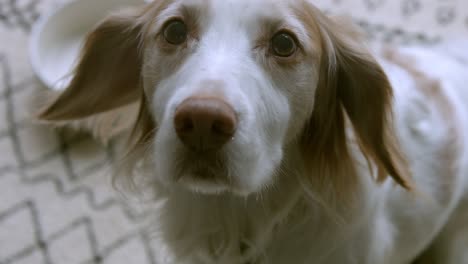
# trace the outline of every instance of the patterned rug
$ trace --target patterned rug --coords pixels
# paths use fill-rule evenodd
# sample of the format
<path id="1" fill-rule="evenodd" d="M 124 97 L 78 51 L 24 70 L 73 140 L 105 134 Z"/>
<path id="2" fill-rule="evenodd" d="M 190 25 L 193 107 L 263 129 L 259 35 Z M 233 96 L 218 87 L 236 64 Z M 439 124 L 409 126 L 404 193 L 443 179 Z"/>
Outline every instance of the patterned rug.
<path id="1" fill-rule="evenodd" d="M 109 179 L 111 167 L 116 155 L 116 147 L 112 144 L 108 147 L 103 147 L 86 135 L 55 131 L 47 127 L 34 124 L 28 114 L 30 93 L 41 86 L 34 76 L 28 61 L 27 47 L 29 33 L 32 25 L 42 13 L 50 11 L 61 1 L 55 0 L 0 0 L 0 264 L 64 264 L 85 263 L 136 264 L 163 263 L 159 260 L 160 248 L 151 238 L 151 232 L 145 224 L 146 213 L 134 203 L 130 207 L 111 187 Z M 326 10 L 335 13 L 349 12 L 366 31 L 369 37 L 379 41 L 403 43 L 416 42 L 429 42 L 459 34 L 468 35 L 468 2 L 460 0 L 319 0 L 315 1 Z"/>

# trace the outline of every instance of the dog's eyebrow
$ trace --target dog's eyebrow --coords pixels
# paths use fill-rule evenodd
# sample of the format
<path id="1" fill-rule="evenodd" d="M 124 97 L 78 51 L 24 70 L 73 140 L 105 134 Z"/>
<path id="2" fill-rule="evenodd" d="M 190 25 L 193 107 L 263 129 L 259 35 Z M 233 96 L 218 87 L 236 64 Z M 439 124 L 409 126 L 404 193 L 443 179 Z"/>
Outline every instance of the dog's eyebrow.
<path id="1" fill-rule="evenodd" d="M 265 43 L 269 41 L 278 31 L 283 30 L 287 30 L 293 33 L 296 33 L 295 29 L 284 20 L 280 18 L 274 17 L 261 17 L 259 23 L 260 23 L 260 27 L 258 40 L 259 44 Z"/>
<path id="2" fill-rule="evenodd" d="M 197 32 L 199 28 L 199 20 L 205 11 L 204 7 L 207 5 L 188 4 L 186 3 L 182 4 L 176 3 L 170 7 L 172 8 L 168 8 L 169 4 L 165 6 L 159 10 L 161 12 L 157 12 L 153 16 L 152 21 L 146 31 L 146 35 L 151 37 L 159 32 L 167 20 L 174 18 L 180 18 L 184 20 L 193 31 Z"/>
<path id="3" fill-rule="evenodd" d="M 180 12 L 183 17 L 186 18 L 196 18 L 199 14 L 200 16 L 201 8 L 201 7 L 197 5 L 182 4 L 180 8 Z"/>
<path id="4" fill-rule="evenodd" d="M 258 40 L 259 44 L 265 43 L 270 41 L 274 34 L 276 34 L 279 30 L 287 28 L 285 21 L 279 18 L 271 17 L 261 17 L 259 21 L 260 25 L 260 28 L 258 36 Z"/>
<path id="5" fill-rule="evenodd" d="M 207 0 L 203 0 L 201 1 L 192 2 L 186 3 L 182 3 L 179 8 L 180 13 L 184 18 L 188 18 L 193 20 L 196 21 L 201 17 L 208 15 L 206 14 L 210 8 L 211 2 Z"/>
<path id="6" fill-rule="evenodd" d="M 183 4 L 179 7 L 178 11 L 180 15 L 194 32 L 197 32 L 195 33 L 196 35 L 199 30 L 200 17 L 206 16 L 205 12 L 207 12 L 208 8 L 208 4 L 204 4 L 209 2 L 204 0 L 203 5 L 187 4 Z"/>
<path id="7" fill-rule="evenodd" d="M 275 33 L 277 31 L 286 26 L 286 22 L 279 18 L 268 17 L 264 17 L 262 18 L 261 18 L 260 22 L 262 26 L 262 32 L 267 32 L 271 34 L 271 35 Z"/>

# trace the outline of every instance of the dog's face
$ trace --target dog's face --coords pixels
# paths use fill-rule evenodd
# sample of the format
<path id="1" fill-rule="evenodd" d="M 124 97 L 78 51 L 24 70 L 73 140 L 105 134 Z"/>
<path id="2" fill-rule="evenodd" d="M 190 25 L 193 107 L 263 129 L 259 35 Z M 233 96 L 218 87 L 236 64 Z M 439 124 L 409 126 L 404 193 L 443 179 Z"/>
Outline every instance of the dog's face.
<path id="1" fill-rule="evenodd" d="M 152 115 L 158 127 L 154 142 L 155 160 L 155 175 L 167 182 L 177 182 L 195 190 L 205 192 L 217 192 L 229 190 L 239 193 L 250 193 L 269 183 L 283 157 L 283 149 L 287 143 L 296 138 L 312 112 L 319 60 L 318 44 L 309 40 L 306 28 L 293 14 L 287 1 L 251 1 L 247 0 L 225 1 L 190 0 L 173 2 L 159 14 L 154 25 L 148 33 L 154 37 L 145 43 L 143 75 L 145 92 L 150 102 Z"/>
<path id="2" fill-rule="evenodd" d="M 334 159 L 335 165 L 340 166 L 336 152 L 342 151 L 344 169 L 348 168 L 343 111 L 347 112 L 358 136 L 366 136 L 361 142 L 371 159 L 382 160 L 378 165 L 397 178 L 397 173 L 385 148 L 384 133 L 386 109 L 391 92 L 385 76 L 374 62 L 351 41 L 353 34 L 337 27 L 334 34 L 331 23 L 309 3 L 299 0 L 282 1 L 268 0 L 161 0 L 141 9 L 124 12 L 106 20 L 89 36 L 75 76 L 69 88 L 41 114 L 43 119 L 56 120 L 80 118 L 112 109 L 142 99 L 141 117 L 137 128 L 152 132 L 154 175 L 161 184 L 182 186 L 191 190 L 207 193 L 232 192 L 240 195 L 256 192 L 273 182 L 284 156 L 284 150 L 295 144 L 301 144 L 305 155 L 312 151 L 312 159 L 328 168 L 327 158 Z M 374 113 L 362 106 L 368 96 L 375 96 L 376 102 L 369 105 Z M 382 151 L 372 144 L 384 143 Z"/>

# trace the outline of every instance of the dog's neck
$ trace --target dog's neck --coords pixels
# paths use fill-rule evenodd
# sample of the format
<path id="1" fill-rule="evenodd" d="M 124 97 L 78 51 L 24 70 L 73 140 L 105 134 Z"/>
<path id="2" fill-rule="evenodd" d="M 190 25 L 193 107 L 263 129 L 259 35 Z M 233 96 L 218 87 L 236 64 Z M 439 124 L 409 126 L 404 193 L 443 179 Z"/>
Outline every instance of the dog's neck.
<path id="1" fill-rule="evenodd" d="M 252 262 L 257 263 L 255 258 L 274 246 L 271 242 L 281 240 L 295 233 L 291 230 L 297 230 L 296 239 L 302 239 L 298 236 L 304 235 L 303 239 L 315 244 L 318 252 L 324 253 L 330 244 L 337 243 L 331 238 L 335 232 L 345 234 L 340 227 L 353 225 L 346 219 L 360 219 L 354 216 L 362 213 L 353 209 L 347 212 L 343 211 L 339 212 L 327 209 L 324 205 L 317 201 L 305 190 L 300 181 L 303 165 L 299 158 L 293 158 L 282 163 L 283 175 L 278 175 L 276 184 L 260 193 L 246 197 L 241 197 L 230 194 L 207 195 L 199 194 L 184 190 L 179 190 L 169 193 L 161 213 L 161 235 L 171 248 L 176 249 L 178 256 L 189 255 L 192 259 L 195 251 L 202 263 L 210 263 L 209 258 L 225 261 L 221 263 L 231 263 L 225 260 L 237 258 L 233 263 Z M 303 229 L 307 230 L 307 235 L 301 233 Z M 295 157 L 294 153 L 288 153 L 290 157 Z M 314 236 L 314 241 L 308 241 Z"/>

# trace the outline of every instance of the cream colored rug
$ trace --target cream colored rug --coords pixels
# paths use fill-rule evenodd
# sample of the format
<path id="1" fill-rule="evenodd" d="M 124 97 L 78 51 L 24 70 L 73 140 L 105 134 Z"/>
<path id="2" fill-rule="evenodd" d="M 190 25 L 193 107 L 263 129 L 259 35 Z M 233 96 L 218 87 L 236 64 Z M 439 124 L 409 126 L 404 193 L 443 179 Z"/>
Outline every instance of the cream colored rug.
<path id="1" fill-rule="evenodd" d="M 52 0 L 0 0 L 0 264 L 61 264 L 88 263 L 135 264 L 158 263 L 159 247 L 150 239 L 151 232 L 142 225 L 146 215 L 140 210 L 124 205 L 109 183 L 109 169 L 116 155 L 114 146 L 104 148 L 86 136 L 80 135 L 70 136 L 43 126 L 34 125 L 28 117 L 28 95 L 41 85 L 34 77 L 28 61 L 27 46 L 31 26 L 42 13 L 50 10 L 60 1 Z M 316 0 L 326 10 L 342 14 L 351 14 L 368 33 L 369 37 L 382 41 L 401 43 L 434 41 L 441 37 L 468 35 L 468 0 Z"/>

